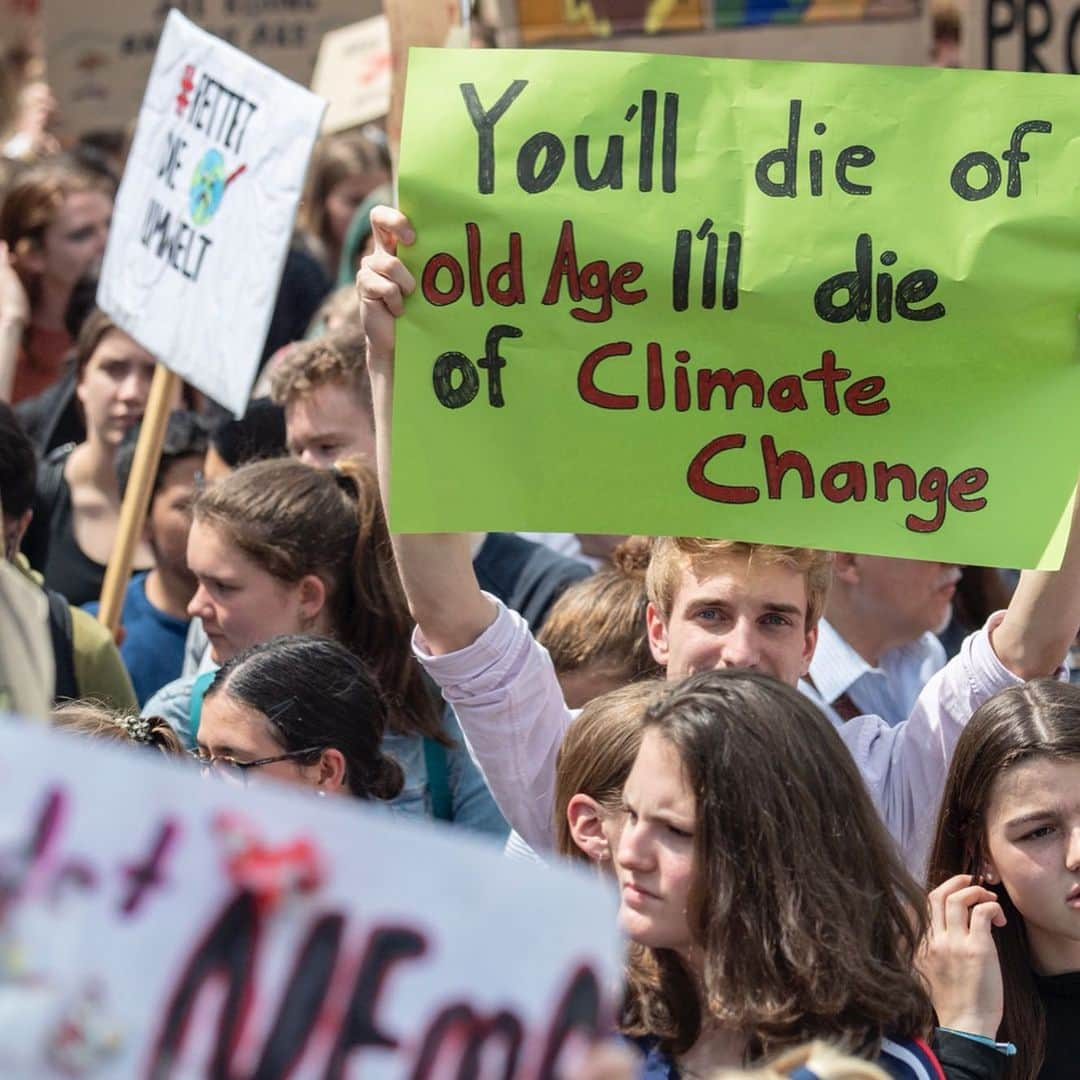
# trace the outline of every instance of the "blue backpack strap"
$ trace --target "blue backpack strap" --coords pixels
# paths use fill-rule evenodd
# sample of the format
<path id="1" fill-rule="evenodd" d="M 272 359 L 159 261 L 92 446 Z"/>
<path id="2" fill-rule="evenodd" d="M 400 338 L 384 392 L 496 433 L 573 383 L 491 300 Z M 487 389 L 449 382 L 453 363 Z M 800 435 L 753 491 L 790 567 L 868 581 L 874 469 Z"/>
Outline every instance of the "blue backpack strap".
<path id="1" fill-rule="evenodd" d="M 217 674 L 216 669 L 201 674 L 197 677 L 192 685 L 189 707 L 189 717 L 191 737 L 193 744 L 197 737 L 203 700 L 206 692 Z"/>
<path id="2" fill-rule="evenodd" d="M 449 772 L 446 747 L 427 737 L 423 737 L 423 747 L 428 786 L 431 796 L 433 817 L 438 820 L 449 821 L 453 820 L 452 803 L 449 781 Z"/>

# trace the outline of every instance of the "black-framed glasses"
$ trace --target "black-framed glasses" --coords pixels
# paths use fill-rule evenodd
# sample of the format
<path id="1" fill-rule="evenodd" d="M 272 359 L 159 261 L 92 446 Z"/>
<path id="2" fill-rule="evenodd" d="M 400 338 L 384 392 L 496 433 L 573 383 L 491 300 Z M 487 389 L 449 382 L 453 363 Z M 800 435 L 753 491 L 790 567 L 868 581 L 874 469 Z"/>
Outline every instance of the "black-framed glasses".
<path id="1" fill-rule="evenodd" d="M 187 752 L 199 766 L 204 776 L 213 774 L 222 779 L 242 785 L 247 785 L 249 770 L 288 760 L 300 759 L 323 751 L 325 747 L 308 748 L 246 762 L 238 761 L 230 757 L 206 755 L 196 748 Z"/>

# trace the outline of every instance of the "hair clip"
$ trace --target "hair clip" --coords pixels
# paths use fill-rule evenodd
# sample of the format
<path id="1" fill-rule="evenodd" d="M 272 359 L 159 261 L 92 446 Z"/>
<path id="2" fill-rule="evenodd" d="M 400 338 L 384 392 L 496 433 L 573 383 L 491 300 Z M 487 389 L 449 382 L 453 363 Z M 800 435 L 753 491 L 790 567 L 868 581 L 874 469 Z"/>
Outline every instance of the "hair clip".
<path id="1" fill-rule="evenodd" d="M 153 722 L 148 718 L 136 716 L 125 716 L 120 718 L 118 722 L 124 729 L 130 738 L 134 741 L 142 743 L 149 743 L 153 732 Z"/>

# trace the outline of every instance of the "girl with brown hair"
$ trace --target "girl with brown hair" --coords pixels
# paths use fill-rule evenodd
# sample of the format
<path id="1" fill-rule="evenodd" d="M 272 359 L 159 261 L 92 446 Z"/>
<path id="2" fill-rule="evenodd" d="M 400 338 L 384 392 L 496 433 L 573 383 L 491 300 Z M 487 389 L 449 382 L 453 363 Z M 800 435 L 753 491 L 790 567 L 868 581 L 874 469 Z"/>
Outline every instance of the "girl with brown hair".
<path id="1" fill-rule="evenodd" d="M 65 166 L 51 165 L 27 171 L 9 187 L 0 204 L 0 398 L 14 403 L 42 392 L 60 377 L 63 359 L 73 343 L 64 326 L 64 316 L 73 288 L 84 271 L 104 253 L 113 200 L 112 184 L 98 176 Z"/>
<path id="2" fill-rule="evenodd" d="M 797 691 L 766 676 L 739 670 L 719 670 L 692 676 L 671 686 L 644 712 L 642 742 L 623 791 L 624 817 L 614 863 L 621 894 L 620 921 L 634 944 L 623 1029 L 647 1052 L 646 1078 L 694 1077 L 714 1067 L 739 1065 L 767 1058 L 814 1038 L 824 1038 L 880 1065 L 890 1077 L 939 1078 L 936 1061 L 922 1039 L 931 1029 L 931 1003 L 914 969 L 915 952 L 923 931 L 925 898 L 905 869 L 865 790 L 861 776 L 832 725 Z"/>
<path id="3" fill-rule="evenodd" d="M 554 849 L 565 858 L 595 862 L 599 868 L 610 870 L 622 816 L 622 791 L 640 746 L 642 734 L 642 718 L 646 708 L 664 691 L 664 685 L 653 679 L 630 684 L 592 699 L 569 726 L 557 753 L 554 804 Z"/>
<path id="4" fill-rule="evenodd" d="M 215 663 L 223 664 L 242 650 L 281 635 L 314 634 L 333 638 L 370 667 L 387 707 L 387 749 L 406 771 L 405 786 L 395 803 L 400 810 L 439 817 L 504 837 L 506 828 L 480 776 L 462 746 L 452 715 L 432 693 L 410 648 L 412 624 L 396 571 L 373 470 L 356 459 L 345 459 L 333 469 L 316 469 L 294 459 L 273 459 L 247 464 L 195 495 L 187 562 L 199 585 L 188 610 L 202 619 Z M 207 676 L 170 683 L 147 703 L 144 712 L 166 715 L 189 747 L 195 744 Z"/>
<path id="5" fill-rule="evenodd" d="M 345 241 L 355 213 L 372 191 L 390 182 L 391 166 L 385 142 L 379 142 L 361 132 L 325 135 L 317 143 L 313 153 L 297 218 L 297 226 L 307 250 L 319 260 L 331 281 L 337 281 Z"/>
<path id="6" fill-rule="evenodd" d="M 940 1023 L 982 1044 L 981 1056 L 988 1069 L 983 1075 L 1018 1080 L 1074 1080 L 1080 1068 L 1080 814 L 1080 688 L 1042 678 L 1002 692 L 978 709 L 958 742 L 944 793 L 928 871 L 933 928 L 920 966 L 929 983 Z"/>

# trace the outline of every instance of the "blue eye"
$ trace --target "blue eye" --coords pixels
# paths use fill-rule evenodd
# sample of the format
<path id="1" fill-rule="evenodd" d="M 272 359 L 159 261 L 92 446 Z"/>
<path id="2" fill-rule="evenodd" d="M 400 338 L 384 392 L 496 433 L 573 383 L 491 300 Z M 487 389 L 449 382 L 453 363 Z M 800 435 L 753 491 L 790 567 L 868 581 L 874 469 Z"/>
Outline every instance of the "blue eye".
<path id="1" fill-rule="evenodd" d="M 762 621 L 773 626 L 787 626 L 791 623 L 788 618 L 777 613 L 769 613 L 763 617 Z"/>

